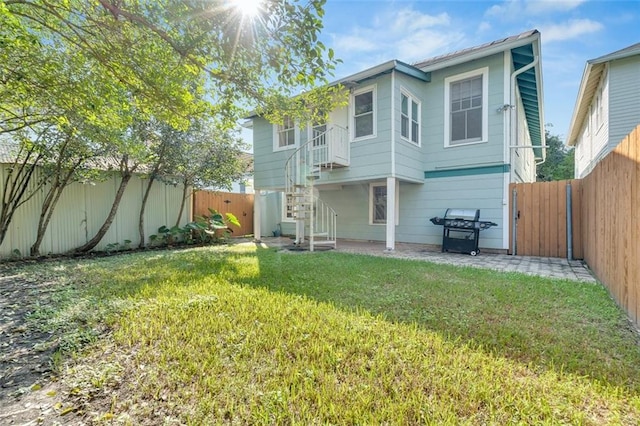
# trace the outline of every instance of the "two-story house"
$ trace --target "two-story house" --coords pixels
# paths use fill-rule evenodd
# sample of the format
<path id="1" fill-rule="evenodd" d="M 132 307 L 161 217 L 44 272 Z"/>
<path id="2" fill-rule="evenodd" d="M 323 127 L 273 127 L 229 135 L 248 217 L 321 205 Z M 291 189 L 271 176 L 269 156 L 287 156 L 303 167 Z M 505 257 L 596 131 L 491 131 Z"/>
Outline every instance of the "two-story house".
<path id="1" fill-rule="evenodd" d="M 480 208 L 481 219 L 496 222 L 498 226 L 482 232 L 480 247 L 506 251 L 509 241 L 509 183 L 535 181 L 536 161 L 544 159 L 543 103 L 539 32 L 534 30 L 478 46 L 422 61 L 411 65 L 395 60 L 387 62 L 337 81 L 351 91 L 348 106 L 332 111 L 326 123 L 310 124 L 296 123 L 290 120 L 275 125 L 258 116 L 252 117 L 254 153 L 254 183 L 256 191 L 256 219 L 254 228 L 257 237 L 268 235 L 279 225 L 283 234 L 295 234 L 297 243 L 311 240 L 311 249 L 318 244 L 335 245 L 335 238 L 384 241 L 388 250 L 394 250 L 396 241 L 440 245 L 443 229 L 429 221 L 429 217 L 442 216 L 447 208 Z"/>
<path id="2" fill-rule="evenodd" d="M 587 61 L 583 74 L 566 142 L 570 146 L 575 146 L 575 178 L 585 177 L 594 167 L 601 160 L 621 142 L 640 122 L 640 42 L 621 50 Z"/>

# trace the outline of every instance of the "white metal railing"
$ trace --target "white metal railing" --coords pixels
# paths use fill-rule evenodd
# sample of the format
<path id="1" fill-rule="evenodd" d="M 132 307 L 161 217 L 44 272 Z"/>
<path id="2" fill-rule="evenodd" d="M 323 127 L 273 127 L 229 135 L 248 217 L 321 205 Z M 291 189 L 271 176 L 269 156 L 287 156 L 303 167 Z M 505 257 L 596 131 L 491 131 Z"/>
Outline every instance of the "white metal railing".
<path id="1" fill-rule="evenodd" d="M 300 244 L 305 240 L 305 227 L 309 229 L 309 238 L 310 250 L 313 251 L 315 244 L 335 244 L 337 233 L 337 216 L 335 210 L 314 195 L 313 187 L 316 179 L 320 178 L 323 170 L 331 169 L 336 165 L 345 166 L 349 165 L 350 148 L 346 129 L 339 126 L 333 126 L 325 131 L 318 131 L 314 129 L 312 139 L 301 146 L 292 153 L 285 164 L 285 186 L 286 208 L 291 211 L 297 223 L 296 230 L 296 243 Z M 316 242 L 315 237 L 322 238 Z"/>
<path id="2" fill-rule="evenodd" d="M 314 197 L 314 209 L 313 216 L 310 222 L 310 248 L 313 252 L 313 246 L 321 241 L 332 243 L 335 249 L 337 234 L 337 215 L 334 209 L 327 204 L 318 197 Z M 320 239 L 320 241 L 316 241 L 316 239 Z"/>

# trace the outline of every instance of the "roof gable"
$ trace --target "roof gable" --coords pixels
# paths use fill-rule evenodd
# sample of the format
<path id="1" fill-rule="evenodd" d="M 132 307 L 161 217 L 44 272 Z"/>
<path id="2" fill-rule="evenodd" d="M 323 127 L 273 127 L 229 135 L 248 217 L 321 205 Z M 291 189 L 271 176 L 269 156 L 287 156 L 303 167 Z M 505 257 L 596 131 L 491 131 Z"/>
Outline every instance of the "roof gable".
<path id="1" fill-rule="evenodd" d="M 614 61 L 638 55 L 638 59 L 640 62 L 640 43 L 635 44 L 619 50 L 587 61 L 583 73 L 570 125 L 566 142 L 570 146 L 575 145 L 587 115 L 590 106 L 595 95 L 601 79 L 608 63 Z"/>

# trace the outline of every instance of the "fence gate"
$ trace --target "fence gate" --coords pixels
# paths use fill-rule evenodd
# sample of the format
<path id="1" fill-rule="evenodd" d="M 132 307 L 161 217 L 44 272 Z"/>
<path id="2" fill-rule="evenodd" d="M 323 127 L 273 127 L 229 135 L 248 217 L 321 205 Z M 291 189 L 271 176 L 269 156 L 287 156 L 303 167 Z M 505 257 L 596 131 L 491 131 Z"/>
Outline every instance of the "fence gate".
<path id="1" fill-rule="evenodd" d="M 571 186 L 571 206 L 572 216 L 569 225 L 572 230 L 572 258 L 577 259 L 583 259 L 581 224 L 581 205 L 582 193 L 581 180 L 561 180 L 560 181 L 510 184 L 510 254 L 522 255 L 566 258 L 568 254 L 567 235 L 568 224 L 567 219 L 567 184 Z"/>
<path id="2" fill-rule="evenodd" d="M 241 225 L 240 229 L 231 225 L 234 237 L 253 234 L 254 202 L 254 194 L 231 193 L 210 191 L 199 191 L 194 194 L 193 201 L 193 216 L 204 215 L 209 215 L 209 208 L 216 210 L 222 214 L 231 213 L 237 217 Z"/>

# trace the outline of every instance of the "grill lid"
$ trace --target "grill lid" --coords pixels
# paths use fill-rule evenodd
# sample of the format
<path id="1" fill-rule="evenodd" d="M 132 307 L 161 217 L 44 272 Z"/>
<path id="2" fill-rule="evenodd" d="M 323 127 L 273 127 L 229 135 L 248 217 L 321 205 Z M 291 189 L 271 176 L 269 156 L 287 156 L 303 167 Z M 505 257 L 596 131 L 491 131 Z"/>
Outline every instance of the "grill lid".
<path id="1" fill-rule="evenodd" d="M 463 220 L 478 221 L 480 214 L 480 209 L 468 209 L 450 208 L 446 210 L 444 218 L 447 219 L 454 219 Z"/>

